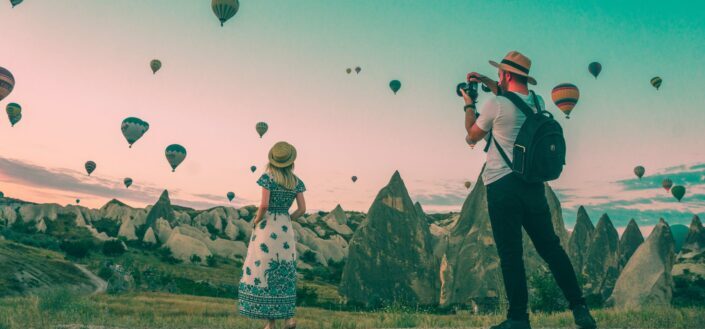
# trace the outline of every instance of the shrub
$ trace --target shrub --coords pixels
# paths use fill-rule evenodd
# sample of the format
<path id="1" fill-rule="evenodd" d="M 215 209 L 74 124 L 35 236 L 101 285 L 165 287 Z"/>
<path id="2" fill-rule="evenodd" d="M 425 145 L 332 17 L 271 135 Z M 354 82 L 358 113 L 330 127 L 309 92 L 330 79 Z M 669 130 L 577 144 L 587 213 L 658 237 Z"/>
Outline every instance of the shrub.
<path id="1" fill-rule="evenodd" d="M 122 241 L 118 240 L 108 240 L 103 243 L 102 250 L 103 254 L 107 256 L 118 256 L 123 254 L 127 251 Z"/>
<path id="2" fill-rule="evenodd" d="M 553 278 L 552 274 L 545 270 L 538 270 L 530 275 L 529 283 L 530 287 L 530 307 L 533 312 L 546 312 L 550 313 L 564 310 L 567 306 L 566 302 L 560 289 Z"/>
<path id="3" fill-rule="evenodd" d="M 310 250 L 306 250 L 301 257 L 301 260 L 307 263 L 317 263 L 316 255 L 315 252 L 314 252 Z"/>
<path id="4" fill-rule="evenodd" d="M 304 285 L 298 288 L 296 293 L 297 297 L 296 305 L 303 306 L 315 306 L 317 302 L 317 293 L 315 288 L 308 286 Z"/>
<path id="5" fill-rule="evenodd" d="M 59 288 L 40 293 L 38 296 L 38 308 L 42 313 L 61 314 L 62 317 L 74 315 L 79 315 L 82 317 L 92 317 L 98 314 L 95 308 L 91 307 L 90 302 L 81 297 L 78 293 L 70 289 L 64 288 Z"/>
<path id="6" fill-rule="evenodd" d="M 65 240 L 61 242 L 60 247 L 68 256 L 75 258 L 83 258 L 88 256 L 91 250 L 94 246 L 93 239 L 82 239 L 80 240 Z"/>
<path id="7" fill-rule="evenodd" d="M 172 264 L 177 264 L 182 262 L 181 260 L 174 257 L 173 256 L 172 251 L 167 247 L 163 247 L 158 250 L 158 252 L 161 260 L 167 263 Z"/>
<path id="8" fill-rule="evenodd" d="M 98 232 L 105 233 L 111 237 L 115 237 L 118 235 L 120 224 L 118 221 L 103 218 L 97 221 L 92 222 L 92 224 Z"/>
<path id="9" fill-rule="evenodd" d="M 216 267 L 217 265 L 217 260 L 215 256 L 214 255 L 210 255 L 206 257 L 206 262 L 208 267 Z"/>
<path id="10" fill-rule="evenodd" d="M 190 257 L 190 261 L 195 264 L 200 264 L 202 260 L 201 257 L 195 254 L 194 254 Z"/>

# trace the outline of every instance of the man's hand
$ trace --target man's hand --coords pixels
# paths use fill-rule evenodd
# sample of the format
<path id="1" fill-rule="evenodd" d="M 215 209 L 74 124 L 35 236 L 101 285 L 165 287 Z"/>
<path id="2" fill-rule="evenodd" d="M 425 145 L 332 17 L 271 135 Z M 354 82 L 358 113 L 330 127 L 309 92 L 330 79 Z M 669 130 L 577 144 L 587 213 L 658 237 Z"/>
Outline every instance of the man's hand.
<path id="1" fill-rule="evenodd" d="M 467 81 L 470 82 L 477 82 L 481 84 L 483 84 L 489 88 L 493 94 L 497 95 L 499 87 L 497 82 L 483 75 L 476 72 L 472 72 L 467 74 Z"/>
<path id="2" fill-rule="evenodd" d="M 470 105 L 474 104 L 475 101 L 466 93 L 464 89 L 461 88 L 460 91 L 464 100 L 464 101 L 466 105 Z"/>
<path id="3" fill-rule="evenodd" d="M 475 149 L 474 148 L 476 144 L 477 143 L 475 143 L 471 140 L 469 134 L 468 136 L 467 134 L 465 139 L 467 143 L 470 147 L 471 149 Z"/>

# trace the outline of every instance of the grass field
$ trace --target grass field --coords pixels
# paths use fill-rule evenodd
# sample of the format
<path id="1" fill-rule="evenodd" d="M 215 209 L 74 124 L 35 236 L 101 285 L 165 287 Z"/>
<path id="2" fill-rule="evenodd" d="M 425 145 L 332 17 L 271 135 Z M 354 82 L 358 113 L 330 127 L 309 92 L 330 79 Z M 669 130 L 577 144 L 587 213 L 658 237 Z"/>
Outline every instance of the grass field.
<path id="1" fill-rule="evenodd" d="M 155 293 L 145 293 L 114 296 L 102 295 L 83 297 L 62 290 L 37 296 L 23 297 L 11 297 L 0 299 L 0 329 L 59 328 L 229 328 L 255 329 L 263 327 L 263 323 L 241 317 L 236 313 L 236 300 Z M 487 327 L 501 319 L 500 315 L 476 315 L 466 314 L 444 315 L 417 313 L 399 309 L 374 312 L 346 312 L 330 311 L 318 308 L 297 308 L 298 328 L 309 329 L 334 328 L 338 329 L 439 327 L 454 328 Z M 599 310 L 594 313 L 601 328 L 705 328 L 705 308 L 655 308 L 635 311 Z M 568 312 L 532 315 L 533 328 L 574 328 Z"/>

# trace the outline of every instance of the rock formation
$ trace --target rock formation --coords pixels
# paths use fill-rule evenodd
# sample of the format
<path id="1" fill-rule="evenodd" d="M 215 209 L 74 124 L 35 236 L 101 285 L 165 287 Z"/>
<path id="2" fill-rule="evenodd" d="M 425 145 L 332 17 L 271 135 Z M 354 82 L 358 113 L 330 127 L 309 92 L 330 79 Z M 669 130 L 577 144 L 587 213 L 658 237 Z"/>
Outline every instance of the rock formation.
<path id="1" fill-rule="evenodd" d="M 671 301 L 673 284 L 671 273 L 675 258 L 674 251 L 674 242 L 671 231 L 667 223 L 662 218 L 647 239 L 636 251 L 628 262 L 617 281 L 611 296 L 607 302 L 608 305 L 626 308 L 657 305 L 662 306 L 669 306 Z"/>
<path id="2" fill-rule="evenodd" d="M 156 204 L 152 206 L 147 215 L 145 225 L 149 228 L 156 229 L 155 224 L 160 217 L 165 220 L 170 224 L 175 221 L 176 217 L 170 201 L 169 195 L 167 190 L 164 190 Z"/>
<path id="3" fill-rule="evenodd" d="M 599 220 L 591 239 L 584 261 L 582 273 L 585 284 L 585 294 L 596 296 L 603 301 L 610 295 L 619 274 L 619 255 L 618 251 L 619 239 L 618 234 L 607 214 L 603 214 Z"/>
<path id="4" fill-rule="evenodd" d="M 637 249 L 644 241 L 643 236 L 635 220 L 631 219 L 628 224 L 625 230 L 620 239 L 619 244 L 619 266 L 620 270 L 625 266 L 633 254 Z"/>
<path id="5" fill-rule="evenodd" d="M 412 305 L 430 305 L 437 304 L 439 287 L 438 262 L 433 256 L 432 245 L 432 238 L 427 221 L 418 214 L 398 170 L 393 175 L 387 186 L 381 189 L 370 208 L 367 218 L 355 232 L 350 242 L 348 259 L 344 268 L 339 289 L 342 295 L 350 302 L 373 306 L 394 302 Z"/>
<path id="6" fill-rule="evenodd" d="M 594 230 L 594 226 L 587 213 L 584 207 L 580 206 L 577 214 L 576 223 L 569 239 L 567 252 L 571 260 L 576 273 L 581 273 L 584 263 L 584 259 Z"/>
<path id="7" fill-rule="evenodd" d="M 697 280 L 698 276 L 705 279 L 705 229 L 698 216 L 696 214 L 693 218 L 689 228 L 689 231 L 680 251 L 677 256 L 676 264 L 674 266 L 672 273 L 675 276 L 686 275 L 688 280 L 692 279 Z"/>

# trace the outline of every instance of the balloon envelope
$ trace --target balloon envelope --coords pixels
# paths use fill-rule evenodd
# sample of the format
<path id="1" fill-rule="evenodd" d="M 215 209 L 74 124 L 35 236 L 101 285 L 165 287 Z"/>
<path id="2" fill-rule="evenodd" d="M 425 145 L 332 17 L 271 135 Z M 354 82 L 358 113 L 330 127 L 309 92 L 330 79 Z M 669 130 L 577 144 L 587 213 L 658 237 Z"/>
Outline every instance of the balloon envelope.
<path id="1" fill-rule="evenodd" d="M 13 8 L 19 4 L 23 2 L 23 0 L 10 0 L 10 2 Z"/>
<path id="2" fill-rule="evenodd" d="M 588 69 L 591 74 L 596 78 L 597 78 L 600 73 L 602 69 L 602 65 L 600 63 L 596 62 L 592 62 L 591 64 L 590 62 Z"/>
<path id="3" fill-rule="evenodd" d="M 351 68 L 347 68 L 346 71 L 347 74 L 349 74 L 353 71 L 352 70 Z"/>
<path id="4" fill-rule="evenodd" d="M 360 68 L 359 66 L 355 68 L 355 71 L 358 75 L 361 71 L 361 66 Z"/>
<path id="5" fill-rule="evenodd" d="M 221 26 L 238 12 L 239 8 L 239 0 L 212 0 L 211 4 L 213 12 L 214 12 L 215 16 L 219 19 Z"/>
<path id="6" fill-rule="evenodd" d="M 126 139 L 130 147 L 138 140 L 148 131 L 149 127 L 148 123 L 138 118 L 133 117 L 129 117 L 124 119 L 121 125 L 121 130 L 123 135 Z"/>
<path id="7" fill-rule="evenodd" d="M 162 65 L 161 61 L 157 59 L 153 59 L 150 63 L 150 67 L 154 74 L 160 69 Z"/>
<path id="8" fill-rule="evenodd" d="M 253 166 L 250 167 L 251 172 L 255 173 L 254 172 L 256 171 L 257 167 L 253 165 Z"/>
<path id="9" fill-rule="evenodd" d="M 642 166 L 637 166 L 634 168 L 634 172 L 636 176 L 640 179 L 642 178 L 645 173 L 645 168 Z"/>
<path id="10" fill-rule="evenodd" d="M 15 85 L 15 81 L 14 77 L 11 72 L 4 68 L 0 66 L 0 101 L 7 97 L 13 90 Z"/>
<path id="11" fill-rule="evenodd" d="M 471 186 L 472 185 L 470 181 L 466 181 L 464 184 L 464 186 L 467 188 L 465 189 L 469 189 Z"/>
<path id="12" fill-rule="evenodd" d="M 95 162 L 93 161 L 87 161 L 84 166 L 87 173 L 90 177 L 90 175 L 96 168 L 97 167 Z"/>
<path id="13" fill-rule="evenodd" d="M 178 144 L 172 144 L 167 147 L 165 151 L 165 155 L 169 163 L 172 168 L 173 173 L 177 167 L 183 162 L 187 154 L 186 149 L 182 146 Z"/>
<path id="14" fill-rule="evenodd" d="M 268 124 L 265 122 L 258 122 L 256 125 L 256 130 L 260 137 L 261 138 L 268 130 Z"/>
<path id="15" fill-rule="evenodd" d="M 574 85 L 570 83 L 562 83 L 553 88 L 552 93 L 552 99 L 558 108 L 565 114 L 568 119 L 572 110 L 573 110 L 579 99 L 580 95 L 578 88 Z"/>
<path id="16" fill-rule="evenodd" d="M 356 182 L 358 179 L 358 177 L 356 176 L 352 176 L 351 178 L 352 182 Z"/>
<path id="17" fill-rule="evenodd" d="M 80 199 L 76 199 L 76 203 L 79 204 L 80 204 Z"/>
<path id="18" fill-rule="evenodd" d="M 398 80 L 392 80 L 391 82 L 390 80 L 389 86 L 390 88 L 394 93 L 395 94 L 400 90 L 401 86 L 401 82 Z"/>
<path id="19" fill-rule="evenodd" d="M 130 177 L 124 179 L 124 184 L 126 188 L 128 188 L 132 185 L 133 181 Z"/>
<path id="20" fill-rule="evenodd" d="M 661 78 L 657 76 L 657 77 L 652 78 L 650 82 L 651 82 L 652 86 L 656 88 L 658 90 L 660 87 L 662 83 L 662 79 Z"/>
<path id="21" fill-rule="evenodd" d="M 16 103 L 9 103 L 6 107 L 6 111 L 10 122 L 13 127 L 17 122 L 21 121 L 22 115 L 22 109 L 20 105 Z"/>
<path id="22" fill-rule="evenodd" d="M 686 188 L 685 187 L 680 185 L 676 185 L 671 188 L 671 192 L 674 197 L 680 202 L 681 200 L 684 196 L 686 192 Z"/>
<path id="23" fill-rule="evenodd" d="M 228 192 L 227 195 L 228 200 L 231 201 L 235 198 L 235 196 L 234 192 Z"/>
<path id="24" fill-rule="evenodd" d="M 671 191 L 670 190 L 673 185 L 673 183 L 671 179 L 665 178 L 667 179 L 663 179 L 662 183 L 662 187 L 667 191 Z"/>

